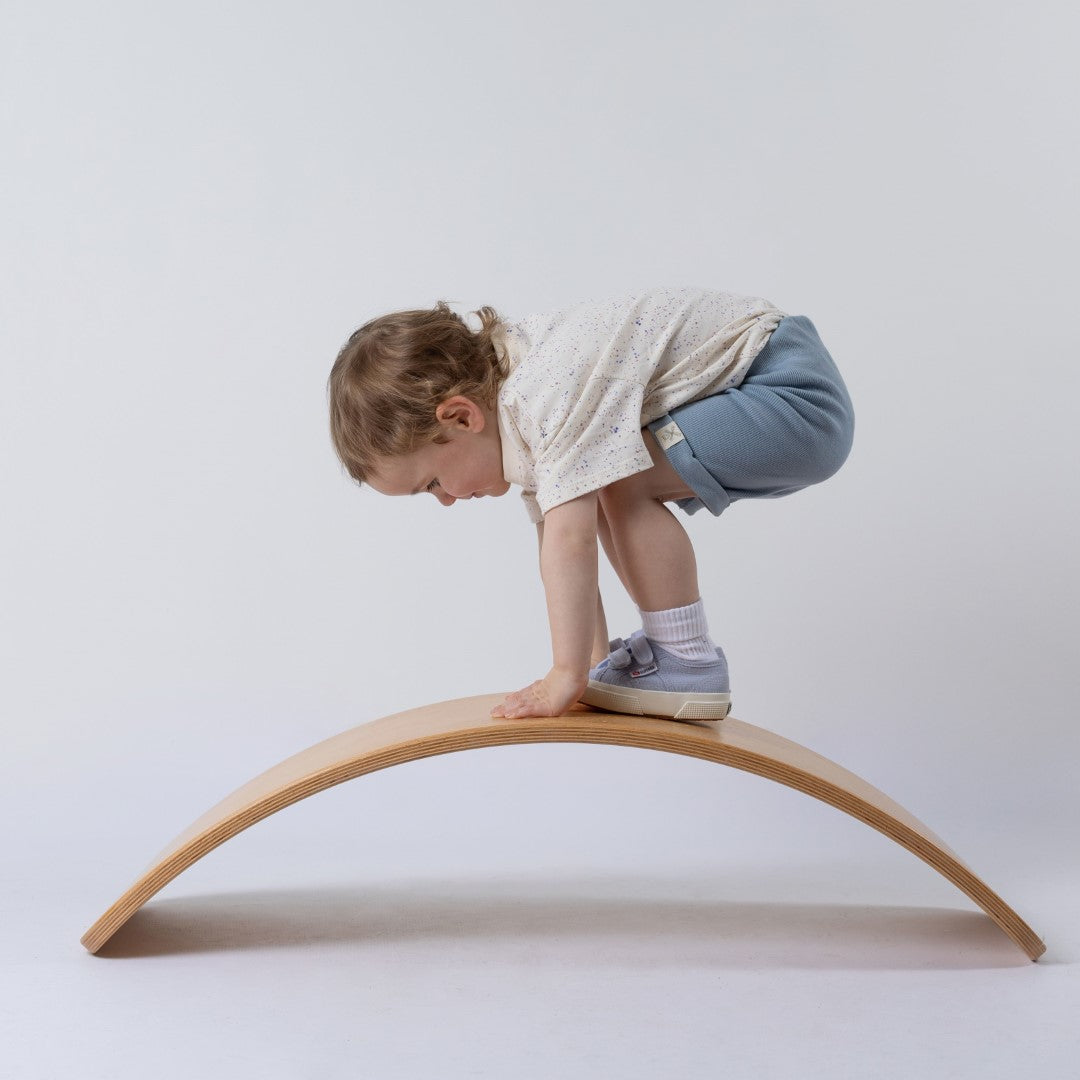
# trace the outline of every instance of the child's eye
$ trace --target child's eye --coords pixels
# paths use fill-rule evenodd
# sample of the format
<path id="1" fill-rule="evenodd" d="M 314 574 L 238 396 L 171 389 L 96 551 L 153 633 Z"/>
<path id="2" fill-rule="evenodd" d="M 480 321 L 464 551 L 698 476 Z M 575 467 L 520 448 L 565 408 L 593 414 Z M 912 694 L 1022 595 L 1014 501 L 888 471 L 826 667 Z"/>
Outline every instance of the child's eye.
<path id="1" fill-rule="evenodd" d="M 429 493 L 435 485 L 438 484 L 438 479 L 436 478 L 429 483 L 424 490 Z"/>

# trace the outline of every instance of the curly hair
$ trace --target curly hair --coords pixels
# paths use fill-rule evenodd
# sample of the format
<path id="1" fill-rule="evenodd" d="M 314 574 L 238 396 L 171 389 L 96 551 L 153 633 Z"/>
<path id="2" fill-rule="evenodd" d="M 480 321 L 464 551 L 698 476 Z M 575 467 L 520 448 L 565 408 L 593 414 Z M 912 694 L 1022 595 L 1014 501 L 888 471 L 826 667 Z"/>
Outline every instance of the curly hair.
<path id="1" fill-rule="evenodd" d="M 491 338 L 503 324 L 495 309 L 485 306 L 477 310 L 482 329 L 474 331 L 442 300 L 434 308 L 401 311 L 374 318 L 355 330 L 337 355 L 328 380 L 329 425 L 333 449 L 351 477 L 360 485 L 376 470 L 378 460 L 408 454 L 428 443 L 447 443 L 434 412 L 443 400 L 461 394 L 494 409 L 499 386 L 508 373 Z"/>

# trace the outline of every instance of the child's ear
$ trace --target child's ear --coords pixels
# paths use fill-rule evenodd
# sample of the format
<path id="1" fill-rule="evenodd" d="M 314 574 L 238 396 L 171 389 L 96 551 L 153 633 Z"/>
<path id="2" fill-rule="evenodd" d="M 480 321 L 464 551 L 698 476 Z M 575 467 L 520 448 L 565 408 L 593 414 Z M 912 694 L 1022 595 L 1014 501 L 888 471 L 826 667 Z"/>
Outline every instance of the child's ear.
<path id="1" fill-rule="evenodd" d="M 483 412 L 475 402 L 463 395 L 457 395 L 441 402 L 436 408 L 436 418 L 441 422 L 448 422 L 456 426 L 464 421 L 471 428 L 482 427 L 484 422 Z"/>

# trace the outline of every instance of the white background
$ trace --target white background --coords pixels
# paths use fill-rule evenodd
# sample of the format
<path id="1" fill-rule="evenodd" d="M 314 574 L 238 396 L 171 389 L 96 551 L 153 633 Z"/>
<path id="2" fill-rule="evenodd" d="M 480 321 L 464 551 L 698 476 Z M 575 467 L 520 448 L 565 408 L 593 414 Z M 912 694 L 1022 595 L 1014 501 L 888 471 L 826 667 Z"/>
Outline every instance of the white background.
<path id="1" fill-rule="evenodd" d="M 9 3 L 0 20 L 0 348 L 3 916 L 0 1039 L 10 1077 L 657 1077 L 1075 1076 L 1079 946 L 1076 770 L 1077 450 L 1075 5 L 1063 3 L 473 3 Z M 731 661 L 736 716 L 805 744 L 867 778 L 929 825 L 1046 938 L 1048 953 L 1034 966 L 965 896 L 916 858 L 833 808 L 753 776 L 671 755 L 592 745 L 517 746 L 438 757 L 377 773 L 294 806 L 213 852 L 167 888 L 95 959 L 77 939 L 178 831 L 235 787 L 295 751 L 353 725 L 429 702 L 515 689 L 546 673 L 551 653 L 533 531 L 517 495 L 442 508 L 433 498 L 387 499 L 347 481 L 329 446 L 324 385 L 336 350 L 363 320 L 445 299 L 463 315 L 487 303 L 508 317 L 667 283 L 758 294 L 813 320 L 848 382 L 857 413 L 855 446 L 844 469 L 820 488 L 687 519 L 712 631 Z M 612 635 L 636 629 L 636 612 L 604 562 L 601 573 Z"/>

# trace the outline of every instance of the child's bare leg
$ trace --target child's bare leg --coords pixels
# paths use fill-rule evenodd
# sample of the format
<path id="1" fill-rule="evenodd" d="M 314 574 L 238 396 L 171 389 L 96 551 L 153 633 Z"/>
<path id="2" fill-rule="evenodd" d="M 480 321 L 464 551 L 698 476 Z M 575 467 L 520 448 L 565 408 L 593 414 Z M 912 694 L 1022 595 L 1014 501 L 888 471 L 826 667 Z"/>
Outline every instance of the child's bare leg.
<path id="1" fill-rule="evenodd" d="M 601 491 L 598 530 L 602 544 L 618 576 L 639 609 L 643 611 L 659 611 L 690 605 L 700 599 L 695 556 L 690 537 L 667 505 L 645 492 L 647 473 L 639 473 L 610 485 Z"/>
<path id="2" fill-rule="evenodd" d="M 603 503 L 601 500 L 598 510 L 597 518 L 598 524 L 598 535 L 605 553 L 611 565 L 627 593 L 632 595 L 630 586 L 622 569 L 603 507 Z"/>
<path id="3" fill-rule="evenodd" d="M 636 661 L 649 658 L 639 650 L 643 640 L 657 647 L 652 652 L 653 666 L 629 669 L 627 657 L 617 657 L 593 676 L 582 700 L 594 707 L 681 718 L 682 712 L 672 713 L 671 709 L 689 707 L 689 700 L 678 699 L 681 693 L 703 695 L 694 698 L 693 707 L 708 710 L 695 716 L 724 717 L 730 707 L 729 679 L 725 655 L 711 638 L 699 590 L 695 554 L 688 534 L 665 502 L 694 497 L 656 447 L 651 445 L 655 466 L 611 484 L 600 490 L 597 520 L 597 533 L 614 570 L 641 612 L 642 628 L 630 636 L 629 647 Z"/>
<path id="4" fill-rule="evenodd" d="M 629 594 L 629 588 L 622 571 L 602 506 L 597 504 L 597 530 L 601 544 L 610 563 L 620 581 Z M 601 595 L 598 590 L 597 603 L 597 619 L 594 643 L 591 660 L 593 665 L 599 664 L 608 654 L 610 640 Z"/>

